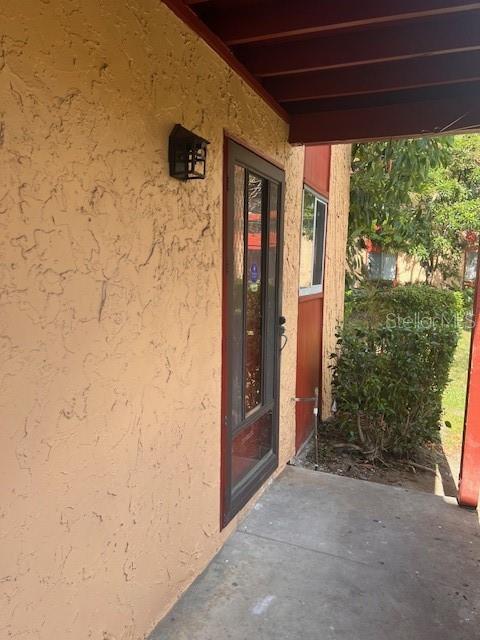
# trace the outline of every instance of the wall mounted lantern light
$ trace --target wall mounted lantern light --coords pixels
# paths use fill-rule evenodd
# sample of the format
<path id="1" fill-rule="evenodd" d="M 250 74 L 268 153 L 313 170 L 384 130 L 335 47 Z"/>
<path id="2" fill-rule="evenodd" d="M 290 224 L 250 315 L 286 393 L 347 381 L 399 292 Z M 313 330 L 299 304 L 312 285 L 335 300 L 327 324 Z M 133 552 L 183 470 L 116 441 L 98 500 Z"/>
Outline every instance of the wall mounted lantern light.
<path id="1" fill-rule="evenodd" d="M 204 179 L 206 175 L 206 162 L 208 141 L 183 127 L 179 124 L 176 124 L 171 133 L 169 139 L 169 158 L 170 176 L 184 181 L 192 179 Z"/>

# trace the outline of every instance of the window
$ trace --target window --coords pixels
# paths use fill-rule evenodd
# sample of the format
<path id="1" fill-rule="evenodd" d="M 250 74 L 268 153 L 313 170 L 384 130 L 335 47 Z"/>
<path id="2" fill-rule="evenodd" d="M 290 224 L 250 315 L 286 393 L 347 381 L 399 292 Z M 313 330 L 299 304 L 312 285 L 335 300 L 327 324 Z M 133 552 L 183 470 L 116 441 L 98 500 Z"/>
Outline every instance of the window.
<path id="1" fill-rule="evenodd" d="M 327 206 L 326 202 L 306 187 L 304 191 L 300 254 L 300 295 L 307 295 L 322 292 L 323 288 L 324 255 L 326 224 Z"/>
<path id="2" fill-rule="evenodd" d="M 464 280 L 469 281 L 476 281 L 477 270 L 478 252 L 475 248 L 475 250 L 467 250 L 465 256 L 465 271 Z"/>
<path id="3" fill-rule="evenodd" d="M 380 252 L 369 252 L 368 257 L 368 275 L 370 280 L 377 280 L 392 281 L 396 279 L 397 259 L 397 255 Z"/>

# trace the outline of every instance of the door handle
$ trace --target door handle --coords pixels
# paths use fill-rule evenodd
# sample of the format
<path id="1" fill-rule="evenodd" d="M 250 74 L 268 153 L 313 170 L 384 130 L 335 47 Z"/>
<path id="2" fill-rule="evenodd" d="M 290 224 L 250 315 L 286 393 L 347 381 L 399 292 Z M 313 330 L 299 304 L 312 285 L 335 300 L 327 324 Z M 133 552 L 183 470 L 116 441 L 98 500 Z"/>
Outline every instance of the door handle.
<path id="1" fill-rule="evenodd" d="M 279 335 L 285 339 L 284 344 L 280 347 L 280 351 L 282 351 L 285 346 L 287 341 L 286 330 L 285 323 L 286 325 L 286 320 L 285 316 L 280 316 L 278 320 L 279 326 Z"/>

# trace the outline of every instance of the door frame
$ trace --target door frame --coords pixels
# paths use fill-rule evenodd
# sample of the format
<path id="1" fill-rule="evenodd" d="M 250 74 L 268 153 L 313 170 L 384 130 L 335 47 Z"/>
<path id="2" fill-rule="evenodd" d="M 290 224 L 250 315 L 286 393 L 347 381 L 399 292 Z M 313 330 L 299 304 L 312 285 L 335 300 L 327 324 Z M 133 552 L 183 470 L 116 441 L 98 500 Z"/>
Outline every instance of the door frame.
<path id="1" fill-rule="evenodd" d="M 231 452 L 233 435 L 229 422 L 230 408 L 229 399 L 230 361 L 231 342 L 229 333 L 230 317 L 230 298 L 231 294 L 229 264 L 232 229 L 230 214 L 233 203 L 233 189 L 229 189 L 229 177 L 236 161 L 245 166 L 250 168 L 256 173 L 279 184 L 280 193 L 278 203 L 277 236 L 276 291 L 276 305 L 275 316 L 278 320 L 282 314 L 282 296 L 284 207 L 285 197 L 285 174 L 282 168 L 263 157 L 256 151 L 225 132 L 223 150 L 223 223 L 222 246 L 222 365 L 221 388 L 221 438 L 220 529 L 224 528 L 252 497 L 278 466 L 280 391 L 280 331 L 275 331 L 274 360 L 274 372 L 273 376 L 276 394 L 273 411 L 272 452 L 259 471 L 248 473 L 236 496 L 232 494 L 231 471 Z"/>

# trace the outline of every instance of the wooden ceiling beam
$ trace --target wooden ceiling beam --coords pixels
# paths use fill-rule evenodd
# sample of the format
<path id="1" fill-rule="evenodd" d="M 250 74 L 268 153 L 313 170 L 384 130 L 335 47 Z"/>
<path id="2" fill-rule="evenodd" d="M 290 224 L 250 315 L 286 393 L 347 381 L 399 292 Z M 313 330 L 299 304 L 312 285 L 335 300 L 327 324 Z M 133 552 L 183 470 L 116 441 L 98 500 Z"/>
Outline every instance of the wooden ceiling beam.
<path id="1" fill-rule="evenodd" d="M 206 6 L 214 8 L 222 7 L 222 9 L 233 6 L 243 6 L 247 4 L 255 4 L 259 0 L 183 0 L 183 3 L 188 6 L 197 6 L 202 7 Z"/>
<path id="2" fill-rule="evenodd" d="M 408 103 L 396 103 L 348 109 L 295 114 L 291 116 L 289 141 L 293 144 L 331 144 L 351 142 L 364 142 L 374 140 L 480 131 L 480 85 L 476 84 L 469 91 L 461 90 L 457 96 L 454 91 L 447 97 Z"/>
<path id="3" fill-rule="evenodd" d="M 284 38 L 356 28 L 380 24 L 419 19 L 438 15 L 453 14 L 480 9 L 480 2 L 469 0 L 387 0 L 339 0 L 327 3 L 316 0 L 263 0 L 254 4 L 235 6 L 219 6 L 200 8 L 201 16 L 213 31 L 228 45 L 266 41 L 279 38 Z"/>
<path id="4" fill-rule="evenodd" d="M 255 76 L 262 77 L 327 69 L 334 69 L 381 62 L 480 49 L 480 11 L 452 16 L 442 16 L 417 23 L 392 25 L 289 42 L 242 46 L 235 49 L 236 55 L 251 71 Z"/>
<path id="5" fill-rule="evenodd" d="M 480 51 L 460 53 L 370 65 L 281 76 L 264 79 L 264 85 L 268 92 L 280 103 L 287 103 L 296 101 L 385 92 L 474 81 L 480 81 Z"/>
<path id="6" fill-rule="evenodd" d="M 312 99 L 287 103 L 289 115 L 324 111 L 339 111 L 386 106 L 396 104 L 406 104 L 448 99 L 454 96 L 462 99 L 469 96 L 480 88 L 480 82 L 470 81 L 472 82 L 457 83 L 444 85 L 428 86 L 385 92 L 323 98 L 319 99 Z"/>

